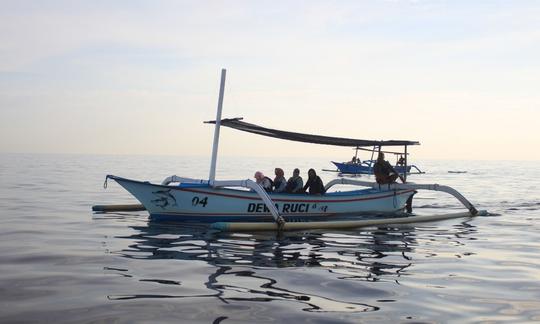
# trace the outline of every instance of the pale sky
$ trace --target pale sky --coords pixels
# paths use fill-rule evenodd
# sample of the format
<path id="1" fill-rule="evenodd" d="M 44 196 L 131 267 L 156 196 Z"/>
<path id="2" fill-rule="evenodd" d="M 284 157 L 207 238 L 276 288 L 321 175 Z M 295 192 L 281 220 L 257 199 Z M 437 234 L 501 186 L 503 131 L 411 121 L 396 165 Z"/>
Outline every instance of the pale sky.
<path id="1" fill-rule="evenodd" d="M 201 122 L 215 118 L 221 68 L 228 69 L 223 117 L 244 117 L 246 121 L 280 129 L 325 135 L 369 139 L 400 139 L 421 141 L 422 145 L 411 150 L 415 158 L 456 159 L 513 159 L 540 160 L 540 1 L 170 1 L 0 1 L 0 152 L 187 155 L 210 156 L 214 128 Z M 222 128 L 219 154 L 229 156 L 319 156 L 337 160 L 351 158 L 351 149 L 287 142 Z"/>

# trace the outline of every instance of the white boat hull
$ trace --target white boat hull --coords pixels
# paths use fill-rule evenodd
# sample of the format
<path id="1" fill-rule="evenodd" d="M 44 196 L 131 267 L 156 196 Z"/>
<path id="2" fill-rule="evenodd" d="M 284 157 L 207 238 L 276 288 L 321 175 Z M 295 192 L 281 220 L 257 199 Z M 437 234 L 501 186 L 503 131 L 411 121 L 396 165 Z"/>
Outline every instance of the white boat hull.
<path id="1" fill-rule="evenodd" d="M 269 210 L 257 193 L 245 190 L 224 188 L 213 188 L 206 185 L 197 184 L 177 185 L 159 185 L 112 176 L 108 176 L 116 181 L 136 198 L 147 210 L 150 214 L 151 219 L 206 222 L 227 221 L 272 221 L 273 218 Z M 318 219 L 322 217 L 353 216 L 363 217 L 367 214 L 373 215 L 399 213 L 403 211 L 407 201 L 416 191 L 411 189 L 381 190 L 371 189 L 329 193 L 321 196 L 312 196 L 305 194 L 269 194 L 280 214 L 288 221 Z"/>

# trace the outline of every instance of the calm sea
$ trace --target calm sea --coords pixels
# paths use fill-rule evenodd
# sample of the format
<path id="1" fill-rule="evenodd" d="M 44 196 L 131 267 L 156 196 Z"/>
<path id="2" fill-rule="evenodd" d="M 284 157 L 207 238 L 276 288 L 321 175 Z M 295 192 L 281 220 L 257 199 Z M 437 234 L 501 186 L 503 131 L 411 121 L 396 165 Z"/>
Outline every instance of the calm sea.
<path id="1" fill-rule="evenodd" d="M 148 222 L 146 212 L 106 214 L 91 213 L 92 204 L 134 203 L 129 194 L 113 182 L 103 190 L 104 175 L 111 174 L 158 182 L 170 175 L 208 178 L 208 158 L 175 157 L 0 154 L 0 322 L 11 323 L 25 322 L 76 323 L 103 322 L 134 323 L 177 322 L 196 323 L 275 323 L 442 322 L 540 322 L 540 163 L 533 162 L 415 161 L 427 174 L 410 176 L 413 182 L 446 184 L 457 188 L 480 209 L 487 209 L 492 216 L 409 225 L 338 231 L 317 230 L 285 233 L 222 233 L 200 226 Z M 314 167 L 326 182 L 338 175 L 320 170 L 333 168 L 328 160 L 290 161 L 283 159 L 240 159 L 224 158 L 219 160 L 218 179 L 251 178 L 256 169 L 270 174 L 276 165 L 284 168 L 288 177 L 293 167 L 300 167 L 304 178 L 308 167 Z M 440 193 L 419 193 L 414 200 L 415 214 L 456 212 L 462 208 L 454 198 Z M 468 171 L 455 174 L 447 171 Z"/>

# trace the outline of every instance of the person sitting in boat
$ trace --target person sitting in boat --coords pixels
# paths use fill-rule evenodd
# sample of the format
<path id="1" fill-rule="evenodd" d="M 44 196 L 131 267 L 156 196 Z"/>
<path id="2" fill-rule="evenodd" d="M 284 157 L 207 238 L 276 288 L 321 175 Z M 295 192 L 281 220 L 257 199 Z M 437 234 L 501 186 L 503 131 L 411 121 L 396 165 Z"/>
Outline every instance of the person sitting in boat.
<path id="1" fill-rule="evenodd" d="M 405 158 L 402 156 L 401 156 L 398 161 L 397 164 L 399 166 L 404 166 L 405 164 Z"/>
<path id="2" fill-rule="evenodd" d="M 324 187 L 323 183 L 319 176 L 317 176 L 315 170 L 313 169 L 309 169 L 308 172 L 308 179 L 304 187 L 303 186 L 303 191 L 305 191 L 309 188 L 309 194 L 312 195 L 321 195 L 325 193 L 326 191 Z"/>
<path id="3" fill-rule="evenodd" d="M 258 171 L 257 171 L 254 176 L 255 180 L 256 178 L 256 183 L 260 185 L 266 192 L 272 192 L 273 181 L 269 178 L 265 176 L 262 172 Z"/>
<path id="4" fill-rule="evenodd" d="M 300 178 L 300 170 L 296 167 L 293 171 L 293 176 L 288 179 L 286 186 L 286 192 L 289 193 L 303 193 L 303 180 L 301 176 Z"/>
<path id="5" fill-rule="evenodd" d="M 373 167 L 373 172 L 375 176 L 377 184 L 387 184 L 394 183 L 398 177 L 399 177 L 402 182 L 405 182 L 403 178 L 394 168 L 389 162 L 384 159 L 384 153 L 379 151 L 378 157 Z"/>
<path id="6" fill-rule="evenodd" d="M 275 168 L 275 177 L 273 182 L 274 186 L 274 188 L 273 192 L 278 193 L 282 193 L 286 191 L 287 182 L 284 176 L 284 172 L 283 169 L 279 168 Z"/>
<path id="7" fill-rule="evenodd" d="M 350 162 L 347 162 L 347 164 L 360 164 L 361 162 L 360 158 L 358 158 L 355 156 L 353 156 Z"/>

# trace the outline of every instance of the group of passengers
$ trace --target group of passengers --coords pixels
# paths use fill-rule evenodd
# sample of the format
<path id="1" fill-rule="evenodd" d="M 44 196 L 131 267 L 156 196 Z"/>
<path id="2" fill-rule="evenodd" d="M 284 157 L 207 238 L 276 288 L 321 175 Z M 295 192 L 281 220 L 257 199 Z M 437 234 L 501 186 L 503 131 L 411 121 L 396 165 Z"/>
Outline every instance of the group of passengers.
<path id="1" fill-rule="evenodd" d="M 275 168 L 275 177 L 273 180 L 266 176 L 262 172 L 258 171 L 254 175 L 257 184 L 259 184 L 266 192 L 281 193 L 304 194 L 307 190 L 310 195 L 321 195 L 325 194 L 326 190 L 320 177 L 316 173 L 314 169 L 308 169 L 308 179 L 305 185 L 304 184 L 298 168 L 295 168 L 292 176 L 286 182 L 283 169 L 279 168 Z M 384 152 L 379 152 L 377 160 L 373 167 L 373 171 L 377 183 L 382 184 L 387 184 L 394 183 L 398 177 L 405 184 L 405 179 L 399 174 L 389 162 L 384 159 Z"/>
<path id="2" fill-rule="evenodd" d="M 314 169 L 309 169 L 308 174 L 308 179 L 305 185 L 301 176 L 299 168 L 295 168 L 291 177 L 286 182 L 283 169 L 279 168 L 275 168 L 275 178 L 273 180 L 263 174 L 262 172 L 258 171 L 255 174 L 256 183 L 260 185 L 266 192 L 281 193 L 303 194 L 308 191 L 310 195 L 321 195 L 327 192 L 320 177 L 316 173 Z"/>

